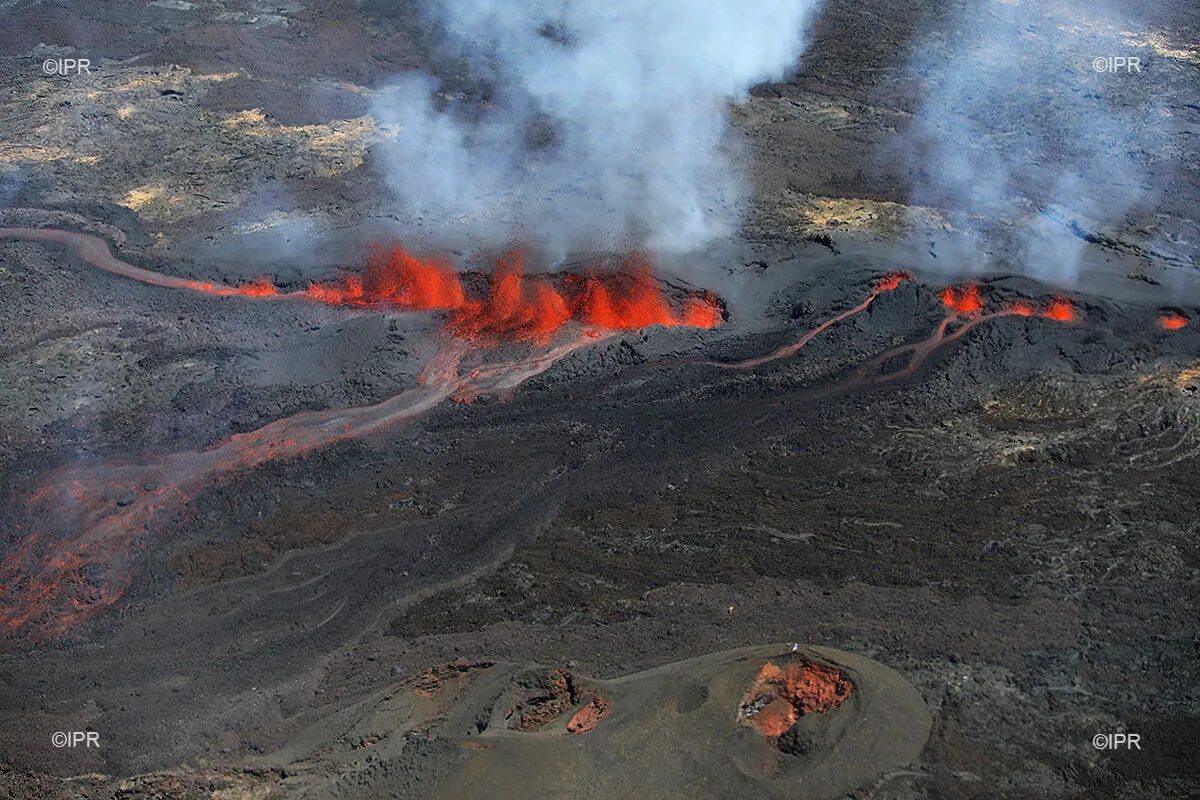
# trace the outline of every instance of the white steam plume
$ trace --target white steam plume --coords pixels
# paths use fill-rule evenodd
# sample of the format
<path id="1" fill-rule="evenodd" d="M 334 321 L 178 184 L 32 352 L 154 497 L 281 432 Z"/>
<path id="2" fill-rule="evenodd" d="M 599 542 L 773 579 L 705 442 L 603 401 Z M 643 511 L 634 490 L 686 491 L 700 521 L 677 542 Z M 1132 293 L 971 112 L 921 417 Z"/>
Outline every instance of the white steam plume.
<path id="1" fill-rule="evenodd" d="M 426 228 L 466 223 L 471 233 L 502 237 L 519 236 L 560 248 L 630 244 L 677 252 L 696 248 L 737 228 L 744 190 L 741 147 L 728 136 L 727 109 L 757 83 L 780 78 L 796 65 L 817 0 L 451 0 L 429 1 L 424 9 L 441 26 L 445 47 L 491 87 L 490 104 L 469 104 L 442 91 L 434 79 L 423 74 L 406 75 L 378 97 L 372 112 L 381 123 L 396 126 L 396 134 L 381 150 L 389 180 L 409 217 L 420 217 Z"/>
<path id="2" fill-rule="evenodd" d="M 954 228 L 965 237 L 960 250 L 949 253 L 952 270 L 978 271 L 1003 265 L 1067 287 L 1079 281 L 1086 243 L 1081 230 L 1124 225 L 1130 214 L 1153 210 L 1160 194 L 1163 169 L 1150 169 L 1169 149 L 1170 130 L 1153 89 L 1156 77 L 1133 70 L 1098 71 L 1097 59 L 1108 56 L 1139 57 L 1143 69 L 1156 69 L 1145 50 L 1131 48 L 1122 32 L 1137 24 L 1103 1 L 1089 5 L 965 0 L 954 17 L 948 35 L 940 31 L 916 41 L 908 67 L 908 79 L 923 89 L 923 98 L 903 154 L 917 166 L 911 197 L 912 205 L 944 208 Z"/>

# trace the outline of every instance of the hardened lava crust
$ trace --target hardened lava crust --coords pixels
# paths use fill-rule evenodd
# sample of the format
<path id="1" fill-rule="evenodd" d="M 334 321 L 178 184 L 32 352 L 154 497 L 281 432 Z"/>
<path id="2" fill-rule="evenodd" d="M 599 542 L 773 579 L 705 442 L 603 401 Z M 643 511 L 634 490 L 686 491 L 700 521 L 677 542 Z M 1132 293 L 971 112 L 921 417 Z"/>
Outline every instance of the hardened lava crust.
<path id="1" fill-rule="evenodd" d="M 1161 191 L 1154 218 L 1128 214 L 1108 225 L 1006 199 L 986 252 L 951 219 L 910 199 L 920 167 L 884 146 L 913 122 L 918 89 L 946 70 L 962 3 L 830 0 L 793 75 L 755 88 L 728 113 L 749 166 L 743 226 L 695 254 L 657 257 L 599 246 L 580 252 L 482 242 L 455 228 L 394 246 L 395 209 L 377 154 L 392 132 L 370 118 L 379 78 L 424 69 L 441 80 L 439 101 L 483 114 L 494 98 L 428 39 L 411 2 L 0 2 L 0 581 L 0 796 L 25 800 L 532 797 L 1181 798 L 1200 790 L 1193 745 L 1200 733 L 1195 621 L 1200 617 L 1200 289 L 1196 259 L 1197 10 L 1186 3 L 1135 4 L 1137 30 L 1104 30 L 1079 6 L 996 4 L 1031 16 L 1018 29 L 1042 102 L 1089 95 L 1085 77 L 1133 97 L 1152 86 L 1158 105 L 1130 119 L 1126 140 L 1169 118 L 1169 131 L 1128 152 Z M 1031 213 L 1078 247 L 1080 281 L 1055 280 L 1026 262 L 1037 249 L 1021 238 Z M 985 147 L 1023 157 L 1025 110 L 992 103 L 975 122 Z M 1133 47 L 1149 67 L 1135 76 L 1092 75 L 1091 57 Z M 43 60 L 89 56 L 97 73 L 79 80 L 42 74 Z M 1056 165 L 1052 148 L 1006 187 L 1019 195 Z M 1083 174 L 1077 191 L 1104 199 L 1129 187 Z M 1095 735 L 1137 732 L 1141 749 L 1097 749 Z M 55 733 L 97 732 L 100 747 L 55 747 Z M 1086 43 L 1065 62 L 1050 31 L 1070 29 Z M 930 71 L 915 77 L 903 67 L 918 40 Z"/>

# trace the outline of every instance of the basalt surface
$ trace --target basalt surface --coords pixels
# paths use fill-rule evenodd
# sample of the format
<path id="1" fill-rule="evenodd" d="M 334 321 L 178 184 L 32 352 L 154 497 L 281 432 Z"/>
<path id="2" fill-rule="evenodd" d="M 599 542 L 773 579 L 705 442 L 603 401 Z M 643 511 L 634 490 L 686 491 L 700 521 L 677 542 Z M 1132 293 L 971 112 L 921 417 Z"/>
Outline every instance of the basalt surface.
<path id="1" fill-rule="evenodd" d="M 819 790 L 865 798 L 1189 798 L 1199 785 L 1192 745 L 1200 731 L 1195 619 L 1199 618 L 1200 294 L 1196 293 L 1195 159 L 1173 174 L 1158 217 L 1101 230 L 1076 220 L 1088 281 L 1070 288 L 1034 282 L 1005 251 L 969 283 L 945 258 L 955 236 L 935 210 L 905 208 L 906 162 L 870 155 L 910 118 L 915 99 L 898 66 L 917 26 L 936 31 L 954 4 L 832 3 L 797 74 L 732 110 L 735 128 L 753 146 L 754 194 L 742 235 L 699 254 L 659 262 L 654 281 L 673 303 L 709 289 L 721 297 L 719 326 L 651 326 L 580 340 L 506 341 L 469 351 L 453 385 L 421 383 L 445 346 L 453 313 L 182 291 L 95 269 L 60 245 L 0 238 L 0 480 L 6 626 L 0 641 L 0 795 L 37 799 L 366 797 L 460 796 L 461 780 L 493 774 L 508 796 L 528 797 L 582 775 L 597 792 L 623 768 L 602 752 L 655 761 L 632 792 L 702 797 L 682 781 L 708 775 L 731 796 L 790 796 L 818 761 L 831 769 Z M 90 232 L 129 265 L 181 280 L 247 285 L 264 277 L 285 293 L 357 268 L 393 213 L 371 152 L 377 132 L 365 102 L 377 77 L 423 66 L 453 83 L 456 68 L 424 49 L 404 4 L 0 2 L 0 225 Z M 1169 140 L 1135 155 L 1153 172 L 1195 140 L 1195 8 L 1164 2 L 1142 10 L 1146 31 L 1094 31 L 1097 49 L 1131 36 L 1159 67 L 1147 73 L 1180 123 Z M 152 517 L 76 562 L 52 563 L 58 528 L 27 545 L 38 509 L 105 520 Z M 864 693 L 891 686 L 884 705 L 908 721 L 894 738 L 844 736 L 844 751 L 801 725 L 856 718 Z M 187 482 L 168 470 L 150 481 L 145 464 L 189 467 L 227 442 L 261 441 L 263 458 Z M 331 424 L 320 447 L 254 436 L 299 415 Z M 417 390 L 421 408 L 344 436 L 343 421 Z M 40 74 L 43 57 L 91 56 L 98 74 L 75 82 Z M 127 479 L 115 490 L 39 495 L 53 475 Z M 1092 736 L 1117 729 L 1141 733 L 1141 751 L 1097 751 Z M 54 731 L 98 731 L 100 749 L 54 749 Z M 71 592 L 27 593 L 29 575 L 70 575 Z M 427 242 L 464 269 L 471 241 Z M 812 667 L 792 666 L 792 649 L 763 642 L 809 643 Z M 1072 76 L 1047 71 L 1046 92 L 1076 92 Z M 12 600 L 41 601 L 34 616 L 10 614 Z M 1168 234 L 1177 246 L 1163 259 L 1152 244 Z M 1013 125 L 999 106 L 983 128 Z M 582 270 L 592 253 L 554 266 Z M 899 269 L 912 277 L 879 289 Z"/>

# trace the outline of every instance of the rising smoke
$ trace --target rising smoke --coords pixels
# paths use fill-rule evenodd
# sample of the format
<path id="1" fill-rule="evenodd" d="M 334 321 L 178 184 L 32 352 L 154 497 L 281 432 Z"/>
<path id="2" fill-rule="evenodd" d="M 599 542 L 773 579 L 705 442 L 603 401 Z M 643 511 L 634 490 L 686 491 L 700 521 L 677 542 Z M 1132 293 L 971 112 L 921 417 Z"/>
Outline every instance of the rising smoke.
<path id="1" fill-rule="evenodd" d="M 916 41 L 905 77 L 923 96 L 901 156 L 914 165 L 910 204 L 941 209 L 959 236 L 960 246 L 940 262 L 958 272 L 1010 267 L 1065 286 L 1078 283 L 1087 232 L 1122 228 L 1131 213 L 1153 209 L 1163 180 L 1148 166 L 1167 150 L 1169 133 L 1157 98 L 1150 91 L 1150 80 L 1133 69 L 1097 71 L 1094 59 L 1111 55 L 1140 57 L 1139 69 L 1153 69 L 1153 53 L 1131 47 L 1124 34 L 1134 23 L 1100 3 L 1069 7 L 1058 4 L 967 0 L 947 25 Z"/>
<path id="2" fill-rule="evenodd" d="M 425 73 L 402 76 L 376 100 L 373 112 L 383 128 L 396 133 L 381 149 L 389 180 L 408 215 L 431 228 L 458 227 L 492 237 L 521 237 L 555 248 L 637 245 L 668 252 L 688 251 L 736 229 L 744 195 L 741 147 L 729 135 L 726 109 L 758 82 L 779 78 L 796 65 L 817 0 L 529 0 L 517 3 L 494 0 L 430 0 L 422 7 L 440 29 L 446 56 L 488 87 L 487 102 L 474 104 Z"/>

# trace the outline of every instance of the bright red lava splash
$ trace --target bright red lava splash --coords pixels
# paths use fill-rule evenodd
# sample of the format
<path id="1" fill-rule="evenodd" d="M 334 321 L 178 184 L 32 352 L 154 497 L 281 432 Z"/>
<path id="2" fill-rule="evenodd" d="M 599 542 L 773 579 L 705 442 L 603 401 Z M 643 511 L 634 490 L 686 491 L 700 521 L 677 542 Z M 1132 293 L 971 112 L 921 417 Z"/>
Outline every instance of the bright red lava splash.
<path id="1" fill-rule="evenodd" d="M 1164 331 L 1176 331 L 1185 328 L 1189 323 L 1189 318 L 1181 312 L 1176 310 L 1167 310 L 1160 313 L 1156 322 L 1158 328 Z"/>
<path id="2" fill-rule="evenodd" d="M 1068 300 L 1061 298 L 1055 298 L 1050 301 L 1042 312 L 1042 316 L 1046 318 L 1057 322 L 1068 323 L 1078 321 L 1078 315 L 1073 304 Z"/>
<path id="3" fill-rule="evenodd" d="M 208 485 L 274 459 L 292 459 L 342 440 L 364 437 L 415 418 L 447 400 L 468 399 L 483 394 L 505 396 L 561 358 L 618 331 L 654 325 L 714 327 L 724 318 L 716 296 L 696 291 L 670 300 L 643 259 L 629 258 L 619 272 L 578 276 L 526 276 L 520 252 L 500 258 L 486 291 L 474 297 L 450 264 L 416 257 L 399 248 L 375 250 L 361 274 L 285 294 L 266 280 L 234 286 L 161 275 L 115 259 L 102 239 L 69 231 L 0 228 L 0 235 L 70 246 L 82 260 L 97 268 L 149 284 L 225 296 L 271 299 L 294 298 L 343 305 L 445 311 L 448 337 L 415 386 L 375 405 L 300 413 L 226 439 L 208 449 L 74 466 L 43 476 L 22 507 L 18 520 L 37 524 L 18 528 L 20 541 L 0 562 L 0 635 L 59 636 L 117 602 L 130 582 L 133 554 L 162 529 Z M 976 287 L 948 288 L 942 297 L 950 312 L 928 339 L 890 350 L 867 363 L 847 385 L 882 382 L 913 374 L 934 350 L 957 339 L 978 324 L 1005 316 L 1039 316 L 1065 323 L 1079 318 L 1071 302 L 1057 297 L 1041 307 L 1019 302 L 987 313 L 983 296 Z M 764 356 L 718 367 L 745 369 L 793 355 L 826 329 L 869 308 L 883 294 L 897 289 L 910 275 L 895 272 L 878 280 L 862 302 L 817 325 L 795 342 Z M 460 369 L 465 354 L 509 340 L 539 345 L 521 358 Z M 883 369 L 902 355 L 907 363 L 890 372 Z M 556 334 L 562 343 L 549 346 Z"/>
<path id="4" fill-rule="evenodd" d="M 461 308 L 466 302 L 466 296 L 453 265 L 434 259 L 420 259 L 400 247 L 386 248 L 375 246 L 368 257 L 361 275 L 353 275 L 334 282 L 310 284 L 302 293 L 305 297 L 325 303 L 356 306 L 389 305 L 408 310 L 449 310 Z"/>
<path id="5" fill-rule="evenodd" d="M 643 256 L 628 256 L 618 272 L 595 271 L 585 275 L 525 275 L 523 254 L 517 250 L 498 258 L 487 294 L 471 298 L 454 266 L 438 258 L 419 258 L 401 247 L 373 247 L 361 273 L 332 281 L 313 283 L 300 290 L 285 292 L 265 278 L 240 285 L 180 278 L 137 267 L 114 257 L 104 239 L 86 234 L 54 229 L 0 228 L 0 236 L 68 246 L 92 266 L 142 283 L 224 297 L 306 300 L 345 306 L 387 308 L 406 311 L 440 310 L 452 313 L 446 328 L 452 335 L 486 344 L 514 341 L 544 344 L 571 320 L 599 331 L 630 331 L 654 325 L 711 328 L 721 324 L 724 315 L 718 298 L 709 292 L 688 292 L 678 301 L 668 299 L 652 273 L 651 263 Z"/>
<path id="6" fill-rule="evenodd" d="M 944 306 L 960 314 L 968 315 L 980 312 L 983 307 L 979 287 L 972 283 L 960 288 L 949 286 L 944 289 L 938 294 Z"/>
<path id="7" fill-rule="evenodd" d="M 672 307 L 652 275 L 649 262 L 632 256 L 627 258 L 621 271 L 615 273 L 563 276 L 561 288 L 556 287 L 548 276 L 531 279 L 524 277 L 524 255 L 520 251 L 508 253 L 498 261 L 487 294 L 483 299 L 465 301 L 451 318 L 449 329 L 456 337 L 484 343 L 493 343 L 506 340 L 545 343 L 568 322 L 576 320 L 593 329 L 607 331 L 633 330 L 651 326 L 681 326 L 711 328 L 721 324 L 722 312 L 716 297 L 710 293 L 688 293 L 678 309 Z"/>
<path id="8" fill-rule="evenodd" d="M 656 325 L 712 328 L 722 323 L 722 309 L 716 297 L 708 292 L 689 292 L 675 308 L 664 294 L 646 258 L 628 256 L 619 271 L 605 273 L 527 276 L 523 251 L 513 250 L 497 258 L 486 295 L 471 298 L 453 265 L 437 259 L 418 258 L 400 246 L 373 249 L 361 275 L 351 275 L 336 281 L 311 284 L 300 292 L 282 293 L 266 280 L 233 288 L 220 286 L 203 289 L 214 294 L 235 294 L 247 297 L 300 297 L 329 304 L 365 307 L 391 307 L 401 310 L 439 310 L 452 312 L 446 330 L 456 337 L 493 345 L 507 340 L 545 344 L 565 325 L 574 320 L 599 331 L 627 331 Z"/>

